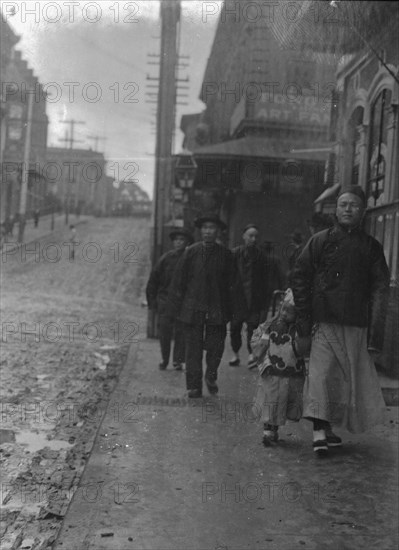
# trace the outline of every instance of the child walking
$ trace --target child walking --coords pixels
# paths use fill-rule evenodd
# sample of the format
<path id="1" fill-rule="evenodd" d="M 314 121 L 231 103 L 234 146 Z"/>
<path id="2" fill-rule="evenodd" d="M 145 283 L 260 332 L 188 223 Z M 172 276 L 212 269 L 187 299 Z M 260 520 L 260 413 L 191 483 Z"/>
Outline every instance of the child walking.
<path id="1" fill-rule="evenodd" d="M 295 344 L 296 329 L 295 325 L 296 315 L 292 290 L 287 289 L 278 314 L 267 329 L 265 323 L 259 326 L 254 333 L 251 344 L 257 361 L 260 376 L 258 382 L 254 405 L 254 413 L 263 421 L 263 445 L 268 446 L 278 441 L 278 428 L 286 423 L 286 420 L 299 421 L 302 416 L 302 397 L 305 373 L 305 363 L 303 358 L 298 355 Z"/>
<path id="2" fill-rule="evenodd" d="M 74 225 L 70 225 L 69 228 L 70 229 L 69 240 L 72 246 L 71 247 L 69 259 L 73 261 L 75 260 L 75 248 L 79 243 L 77 234 L 76 229 Z"/>

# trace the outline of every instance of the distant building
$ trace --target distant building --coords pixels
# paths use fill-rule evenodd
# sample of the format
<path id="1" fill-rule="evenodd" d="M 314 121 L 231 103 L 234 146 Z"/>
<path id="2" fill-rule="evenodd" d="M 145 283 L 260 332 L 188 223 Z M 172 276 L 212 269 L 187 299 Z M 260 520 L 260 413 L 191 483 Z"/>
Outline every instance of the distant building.
<path id="1" fill-rule="evenodd" d="M 152 210 L 152 202 L 146 192 L 133 180 L 120 181 L 118 188 L 114 188 L 112 214 L 117 215 L 125 216 L 134 215 L 151 216 Z"/>
<path id="2" fill-rule="evenodd" d="M 47 152 L 47 159 L 45 170 L 48 181 L 53 185 L 55 194 L 60 200 L 65 210 L 72 213 L 76 212 L 88 214 L 105 215 L 110 213 L 112 202 L 112 192 L 113 178 L 106 175 L 106 160 L 103 154 L 89 149 L 78 149 L 55 147 L 48 147 Z"/>
<path id="3" fill-rule="evenodd" d="M 331 102 L 331 88 L 329 84 L 335 75 L 336 59 L 327 53 L 321 65 L 312 53 L 305 55 L 284 51 L 269 19 L 255 16 L 264 2 L 226 0 L 223 6 L 203 80 L 200 97 L 206 106 L 198 121 L 198 115 L 182 119 L 186 147 L 191 148 L 198 166 L 193 192 L 192 211 L 213 210 L 219 212 L 228 225 L 228 243 L 232 246 L 241 241 L 241 230 L 249 221 L 258 223 L 262 239 L 276 243 L 283 260 L 284 247 L 295 228 L 307 234 L 307 220 L 312 216 L 313 202 L 323 189 L 325 166 L 328 155 Z"/>
<path id="4" fill-rule="evenodd" d="M 210 142 L 210 126 L 202 121 L 203 113 L 198 113 L 194 114 L 182 115 L 180 128 L 184 134 L 184 139 L 182 145 L 183 149 L 191 151 L 200 147 L 206 145 Z"/>
<path id="5" fill-rule="evenodd" d="M 28 181 L 28 190 L 26 208 L 26 212 L 28 216 L 37 209 L 45 212 L 51 203 L 50 191 L 43 170 L 46 154 L 48 119 L 46 112 L 46 94 L 37 78 L 29 67 L 26 61 L 22 59 L 21 52 L 14 48 L 20 39 L 12 30 L 2 16 L 0 20 L 1 30 L 1 77 L 2 81 L 1 100 L 0 152 L 1 174 L 0 178 L 1 192 L 1 222 L 11 216 L 15 216 L 19 213 L 22 169 L 26 144 L 28 124 L 28 111 L 29 97 L 32 97 L 32 113 L 30 130 L 31 144 L 29 154 Z"/>

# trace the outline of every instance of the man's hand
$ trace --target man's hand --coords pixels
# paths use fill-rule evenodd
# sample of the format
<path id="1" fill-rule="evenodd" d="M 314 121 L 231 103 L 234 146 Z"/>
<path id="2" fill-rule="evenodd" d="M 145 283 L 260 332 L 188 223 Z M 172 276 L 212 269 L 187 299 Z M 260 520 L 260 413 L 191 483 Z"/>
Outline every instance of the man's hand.
<path id="1" fill-rule="evenodd" d="M 295 348 L 297 353 L 300 357 L 304 357 L 309 355 L 311 347 L 311 337 L 309 336 L 301 337 L 297 336 L 295 339 Z"/>

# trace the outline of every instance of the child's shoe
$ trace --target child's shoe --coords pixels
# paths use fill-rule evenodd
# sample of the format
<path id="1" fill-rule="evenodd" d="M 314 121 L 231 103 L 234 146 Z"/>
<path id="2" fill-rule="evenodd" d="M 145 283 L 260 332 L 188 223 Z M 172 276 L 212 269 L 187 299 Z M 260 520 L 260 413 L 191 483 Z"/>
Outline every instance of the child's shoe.
<path id="1" fill-rule="evenodd" d="M 274 426 L 268 425 L 264 428 L 263 435 L 263 440 L 262 438 L 263 445 L 267 447 L 272 445 L 272 443 L 277 443 L 278 439 L 278 426 Z"/>

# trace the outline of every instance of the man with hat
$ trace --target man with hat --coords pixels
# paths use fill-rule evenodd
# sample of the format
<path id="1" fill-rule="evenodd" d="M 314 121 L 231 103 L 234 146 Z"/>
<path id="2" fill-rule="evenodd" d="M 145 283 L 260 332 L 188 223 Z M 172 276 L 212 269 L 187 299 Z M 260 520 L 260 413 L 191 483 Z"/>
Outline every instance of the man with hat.
<path id="1" fill-rule="evenodd" d="M 267 264 L 265 255 L 257 245 L 259 230 L 255 224 L 250 223 L 243 230 L 242 236 L 244 244 L 232 249 L 233 261 L 233 283 L 232 318 L 230 326 L 230 332 L 231 346 L 234 354 L 229 363 L 231 367 L 240 365 L 239 352 L 242 344 L 241 331 L 245 321 L 247 332 L 248 368 L 255 368 L 257 364 L 253 356 L 250 342 L 254 331 L 262 320 L 261 315 L 266 310 L 268 298 L 268 284 Z"/>
<path id="2" fill-rule="evenodd" d="M 218 391 L 217 381 L 217 372 L 223 353 L 226 334 L 226 325 L 230 318 L 230 304 L 231 252 L 224 246 L 216 242 L 219 230 L 223 230 L 226 226 L 217 215 L 209 214 L 196 219 L 195 225 L 200 229 L 202 241 L 191 246 L 186 249 L 175 271 L 170 294 L 171 305 L 177 317 L 183 322 L 184 326 L 186 349 L 185 359 L 186 365 L 186 382 L 189 398 L 198 398 L 202 396 L 202 387 L 203 369 L 202 364 L 203 350 L 206 350 L 206 365 L 205 382 L 210 393 L 215 395 Z"/>
<path id="3" fill-rule="evenodd" d="M 292 278 L 294 298 L 298 315 L 297 324 L 297 349 L 299 354 L 304 354 L 310 346 L 309 370 L 304 389 L 304 417 L 313 422 L 313 449 L 320 454 L 325 454 L 330 447 L 342 445 L 342 440 L 331 431 L 331 424 L 336 424 L 354 433 L 363 432 L 382 422 L 385 406 L 373 361 L 382 349 L 389 283 L 389 272 L 381 244 L 363 230 L 362 223 L 366 207 L 366 197 L 360 186 L 352 186 L 342 190 L 337 199 L 335 226 L 314 234 L 304 248 L 295 265 Z"/>
<path id="4" fill-rule="evenodd" d="M 182 329 L 181 324 L 173 318 L 173 315 L 168 309 L 167 303 L 168 295 L 174 272 L 178 262 L 187 246 L 193 242 L 193 237 L 188 231 L 182 228 L 176 228 L 170 232 L 169 238 L 172 241 L 173 249 L 167 252 L 161 257 L 151 273 L 146 289 L 147 302 L 149 308 L 157 311 L 159 318 L 159 336 L 162 360 L 159 366 L 160 370 L 165 370 L 169 362 L 171 346 L 171 342 L 174 332 L 173 366 L 177 370 L 182 370 L 182 364 L 184 361 L 184 335 Z"/>

